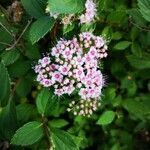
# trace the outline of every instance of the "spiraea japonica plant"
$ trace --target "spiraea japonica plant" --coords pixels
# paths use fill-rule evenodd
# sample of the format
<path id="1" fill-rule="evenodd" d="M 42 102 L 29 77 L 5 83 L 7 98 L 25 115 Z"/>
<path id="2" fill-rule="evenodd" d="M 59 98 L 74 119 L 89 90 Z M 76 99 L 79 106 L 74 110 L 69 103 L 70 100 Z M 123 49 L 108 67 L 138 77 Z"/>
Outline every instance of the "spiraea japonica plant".
<path id="1" fill-rule="evenodd" d="M 60 97 L 65 94 L 68 94 L 69 96 L 76 91 L 76 92 L 80 97 L 75 101 L 73 100 L 70 104 L 70 108 L 66 109 L 69 111 L 73 111 L 75 115 L 90 116 L 93 112 L 97 110 L 98 106 L 100 103 L 99 101 L 101 97 L 103 85 L 105 84 L 104 77 L 101 72 L 100 67 L 101 59 L 107 57 L 107 49 L 106 40 L 101 36 L 96 36 L 90 32 L 86 31 L 78 34 L 76 38 L 75 34 L 71 40 L 67 40 L 62 38 L 57 43 L 46 56 L 38 61 L 38 63 L 35 67 L 35 71 L 38 75 L 37 76 L 37 81 L 44 87 L 53 87 L 54 91 L 54 94 Z M 56 19 L 59 18 L 62 24 L 66 27 L 70 23 L 72 18 L 74 17 L 74 20 L 81 21 L 77 24 L 89 24 L 93 22 L 95 18 L 97 10 L 96 5 L 92 0 L 87 0 L 85 3 L 85 10 L 79 14 L 73 14 L 65 16 L 61 19 L 61 13 L 53 13 L 50 8 L 50 4 L 47 6 L 46 11 L 52 17 Z M 83 103 L 80 107 L 80 100 L 84 101 L 84 105 Z"/>
<path id="2" fill-rule="evenodd" d="M 150 28 L 149 24 L 150 18 L 150 0 L 118 0 L 114 1 L 110 0 L 1 0 L 0 3 L 0 150 L 22 150 L 26 149 L 33 150 L 77 150 L 81 149 L 98 150 L 149 150 L 150 136 L 150 105 L 149 98 L 150 84 L 149 79 L 150 57 L 149 50 Z"/>
<path id="3" fill-rule="evenodd" d="M 62 39 L 57 42 L 56 46 L 51 49 L 51 52 L 38 61 L 38 63 L 35 67 L 35 71 L 38 75 L 37 76 L 37 81 L 44 87 L 53 87 L 55 96 L 56 95 L 60 97 L 65 94 L 70 95 L 76 91 L 80 97 L 77 102 L 73 101 L 74 105 L 70 106 L 76 106 L 67 111 L 74 110 L 74 114 L 85 115 L 90 115 L 93 111 L 97 110 L 98 104 L 101 102 L 95 102 L 100 100 L 101 95 L 104 84 L 104 78 L 99 67 L 101 59 L 107 56 L 107 46 L 105 41 L 102 37 L 98 36 L 94 36 L 91 32 L 83 32 L 78 35 L 78 37 L 74 37 L 72 40 L 68 40 Z M 85 101 L 83 107 L 77 104 L 79 100 Z M 76 109 L 79 109 L 78 114 Z"/>

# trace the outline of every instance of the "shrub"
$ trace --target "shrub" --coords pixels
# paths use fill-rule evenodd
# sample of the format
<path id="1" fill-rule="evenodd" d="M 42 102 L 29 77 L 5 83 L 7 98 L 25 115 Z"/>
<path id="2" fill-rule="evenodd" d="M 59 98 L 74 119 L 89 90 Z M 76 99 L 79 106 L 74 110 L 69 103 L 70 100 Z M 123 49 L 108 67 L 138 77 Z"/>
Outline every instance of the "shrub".
<path id="1" fill-rule="evenodd" d="M 23 0 L 8 1 L 1 0 L 0 9 L 0 115 L 0 149 L 19 149 L 44 150 L 48 149 L 65 150 L 87 149 L 104 150 L 148 150 L 150 146 L 150 134 L 149 130 L 150 120 L 150 84 L 149 80 L 150 72 L 150 53 L 149 49 L 150 43 L 150 0 L 117 0 L 115 1 L 109 0 Z"/>

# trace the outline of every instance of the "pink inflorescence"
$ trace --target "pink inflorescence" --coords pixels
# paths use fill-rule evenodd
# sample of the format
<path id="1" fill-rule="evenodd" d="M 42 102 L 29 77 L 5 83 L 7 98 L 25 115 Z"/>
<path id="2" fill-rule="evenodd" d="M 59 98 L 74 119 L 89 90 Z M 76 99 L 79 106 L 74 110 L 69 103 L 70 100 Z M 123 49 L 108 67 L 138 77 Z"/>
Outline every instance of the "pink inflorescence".
<path id="1" fill-rule="evenodd" d="M 57 42 L 56 46 L 52 48 L 51 53 L 46 56 L 38 61 L 38 63 L 35 67 L 35 71 L 38 75 L 37 76 L 37 81 L 42 85 L 45 87 L 49 87 L 53 86 L 54 88 L 54 93 L 59 96 L 66 94 L 70 95 L 76 88 L 79 92 L 78 93 L 81 98 L 81 99 L 86 100 L 93 99 L 97 99 L 99 98 L 101 94 L 101 90 L 104 85 L 104 79 L 102 74 L 99 68 L 99 60 L 102 58 L 107 57 L 107 49 L 106 42 L 102 37 L 98 36 L 94 36 L 92 33 L 88 32 L 84 32 L 84 33 L 79 34 L 78 38 L 75 38 L 75 37 L 71 40 L 67 40 L 61 39 L 61 40 Z"/>
<path id="2" fill-rule="evenodd" d="M 97 9 L 96 8 L 96 4 L 92 1 L 94 0 L 87 0 L 85 4 L 85 9 L 86 7 L 85 13 L 81 15 L 79 19 L 80 19 L 80 23 L 89 23 L 93 21 L 96 15 Z"/>

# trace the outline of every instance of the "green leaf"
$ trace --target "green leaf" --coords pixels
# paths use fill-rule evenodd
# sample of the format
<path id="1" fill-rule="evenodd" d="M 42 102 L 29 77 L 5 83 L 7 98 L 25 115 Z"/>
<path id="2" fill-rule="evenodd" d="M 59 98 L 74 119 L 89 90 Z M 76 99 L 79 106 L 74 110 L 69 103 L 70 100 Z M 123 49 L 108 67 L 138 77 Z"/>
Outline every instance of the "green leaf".
<path id="1" fill-rule="evenodd" d="M 144 18 L 142 16 L 138 9 L 133 8 L 133 9 L 128 10 L 127 12 L 131 17 L 132 21 L 136 23 L 138 26 L 145 27 L 146 26 L 146 22 Z"/>
<path id="2" fill-rule="evenodd" d="M 90 32 L 93 32 L 95 30 L 96 26 L 96 24 L 94 23 L 90 23 L 88 24 L 83 24 L 82 23 L 80 32 L 88 32 L 86 31 Z"/>
<path id="3" fill-rule="evenodd" d="M 42 123 L 35 121 L 31 122 L 30 122 L 26 124 L 17 130 L 11 141 L 11 143 L 15 145 L 19 145 L 24 146 L 31 145 L 38 141 L 42 138 L 44 134 L 43 133 Z"/>
<path id="4" fill-rule="evenodd" d="M 17 60 L 17 61 L 8 67 L 8 71 L 11 77 L 19 77 L 25 75 L 29 70 L 31 68 L 30 63 L 29 61 L 21 60 Z"/>
<path id="5" fill-rule="evenodd" d="M 140 11 L 142 15 L 146 20 L 150 22 L 150 0 L 138 0 L 139 11 Z"/>
<path id="6" fill-rule="evenodd" d="M 138 28 L 134 26 L 135 27 L 132 27 L 130 34 L 130 36 L 132 40 L 132 41 L 136 42 L 137 39 L 140 33 L 139 29 Z"/>
<path id="7" fill-rule="evenodd" d="M 119 96 L 115 97 L 111 102 L 114 108 L 115 107 L 116 107 L 120 105 L 122 100 L 122 98 L 120 94 Z"/>
<path id="8" fill-rule="evenodd" d="M 79 0 L 48 0 L 48 5 L 50 9 L 51 14 L 52 13 L 65 14 L 71 14 L 78 13 L 82 11 L 83 11 L 84 7 L 84 5 L 83 1 Z"/>
<path id="9" fill-rule="evenodd" d="M 122 41 L 118 43 L 114 46 L 114 49 L 119 50 L 123 50 L 129 47 L 131 43 L 132 42 L 126 41 Z"/>
<path id="10" fill-rule="evenodd" d="M 121 10 L 121 12 L 119 9 L 118 11 L 114 11 L 109 14 L 107 18 L 107 22 L 115 23 L 118 24 L 122 24 L 124 22 L 126 14 L 125 10 Z"/>
<path id="11" fill-rule="evenodd" d="M 13 49 L 12 50 L 3 52 L 1 56 L 2 59 L 5 65 L 7 66 L 14 63 L 19 57 L 20 55 L 21 54 L 17 51 L 19 50 Z"/>
<path id="12" fill-rule="evenodd" d="M 102 125 L 107 125 L 111 123 L 114 119 L 115 117 L 115 113 L 112 111 L 105 111 L 100 117 L 98 121 L 97 120 L 97 124 Z"/>
<path id="13" fill-rule="evenodd" d="M 75 25 L 76 24 L 71 23 L 73 24 L 70 24 L 66 26 L 64 26 L 63 31 L 63 33 L 64 35 L 68 33 L 74 29 Z"/>
<path id="14" fill-rule="evenodd" d="M 51 134 L 53 141 L 55 145 L 56 150 L 77 150 L 78 148 L 73 139 L 72 140 L 72 136 L 67 132 L 57 129 L 53 129 L 55 128 L 51 129 Z"/>
<path id="15" fill-rule="evenodd" d="M 0 35 L 4 35 L 2 36 L 0 36 L 0 42 L 8 43 L 9 45 L 11 43 L 12 39 L 13 38 L 9 35 L 11 34 L 9 34 L 2 28 L 0 28 Z M 0 50 L 3 50 L 8 46 L 0 43 Z"/>
<path id="16" fill-rule="evenodd" d="M 104 95 L 104 97 L 106 101 L 112 101 L 116 96 L 116 89 L 112 87 L 107 88 L 104 92 L 105 97 Z"/>
<path id="17" fill-rule="evenodd" d="M 36 112 L 35 107 L 35 106 L 31 104 L 23 103 L 24 104 L 20 104 L 16 106 L 16 110 L 17 116 L 18 121 L 24 122 L 24 124 L 27 120 L 28 122 L 28 120 L 31 116 L 33 112 Z"/>
<path id="18" fill-rule="evenodd" d="M 45 0 L 44 1 L 38 0 L 27 0 L 29 1 L 25 0 L 21 0 L 21 2 L 23 6 L 27 12 L 27 13 L 36 18 L 38 18 L 42 17 L 45 13 L 45 7 L 44 9 L 46 2 Z"/>
<path id="19" fill-rule="evenodd" d="M 83 142 L 85 139 L 85 137 L 79 136 L 77 136 L 71 135 L 72 138 L 74 142 L 74 144 L 75 142 L 78 147 L 82 147 L 83 146 Z M 75 149 L 78 150 L 80 149 Z"/>
<path id="20" fill-rule="evenodd" d="M 68 123 L 66 120 L 62 119 L 54 119 L 50 121 L 49 124 L 51 127 L 60 128 L 65 126 L 69 124 Z"/>
<path id="21" fill-rule="evenodd" d="M 137 43 L 133 43 L 131 47 L 131 50 L 134 55 L 138 57 L 142 57 L 142 51 L 140 45 Z"/>
<path id="22" fill-rule="evenodd" d="M 31 41 L 29 42 L 24 43 L 26 44 L 26 49 L 25 54 L 28 58 L 32 60 L 36 60 L 40 59 L 40 54 L 39 49 L 37 45 L 37 44 L 32 45 Z"/>
<path id="23" fill-rule="evenodd" d="M 45 36 L 45 34 L 49 32 L 53 27 L 55 23 L 54 19 L 46 16 L 47 17 L 42 17 L 40 18 L 31 25 L 30 32 L 30 39 L 33 45 L 35 43 Z"/>
<path id="24" fill-rule="evenodd" d="M 115 61 L 117 60 L 113 60 L 111 67 L 111 72 L 116 78 L 120 79 L 126 75 L 126 69 L 124 67 L 124 60 L 117 59 L 119 60 Z"/>
<path id="25" fill-rule="evenodd" d="M 101 0 L 100 2 L 99 0 L 98 7 L 99 5 L 98 10 L 101 11 L 105 10 L 107 6 L 108 0 Z"/>
<path id="26" fill-rule="evenodd" d="M 120 147 L 119 143 L 117 143 L 113 145 L 110 150 L 119 150 L 120 148 Z"/>
<path id="27" fill-rule="evenodd" d="M 36 105 L 39 113 L 46 116 L 52 116 L 59 117 L 62 112 L 63 114 L 64 110 L 65 112 L 66 110 L 65 106 L 62 105 L 62 101 L 58 99 L 59 98 L 55 95 L 54 95 L 53 91 L 52 91 L 47 88 L 46 88 L 42 89 L 42 90 L 37 97 L 36 101 Z"/>
<path id="28" fill-rule="evenodd" d="M 103 29 L 102 33 L 102 37 L 103 36 L 110 41 L 111 41 L 112 35 L 112 29 L 108 26 L 107 26 Z"/>
<path id="29" fill-rule="evenodd" d="M 13 37 L 7 32 L 6 31 L 0 24 L 0 35 L 3 35 L 1 36 L 0 37 L 0 50 L 3 50 L 9 46 L 1 43 L 4 43 L 2 42 L 9 44 L 11 44 L 13 40 Z M 2 8 L 1 6 L 0 13 L 0 23 L 4 26 L 6 26 L 4 27 L 10 30 L 8 31 L 12 31 L 14 34 L 16 32 L 16 28 L 13 27 L 15 26 L 10 25 L 8 21 L 8 18 L 6 16 L 8 15 L 6 15 L 8 12 L 4 9 L 6 12 L 6 14 L 5 15 L 2 9 Z"/>
<path id="30" fill-rule="evenodd" d="M 10 100 L 7 106 L 5 108 L 4 107 L 0 113 L 0 137 L 2 137 L 2 138 L 10 140 L 13 135 L 14 134 L 17 127 L 17 121 L 16 110 L 14 102 L 10 99 Z"/>
<path id="31" fill-rule="evenodd" d="M 112 39 L 114 40 L 118 40 L 122 38 L 122 34 L 120 32 L 116 32 L 112 34 Z"/>
<path id="32" fill-rule="evenodd" d="M 150 115 L 150 105 L 149 100 L 145 101 L 147 100 L 143 101 L 145 100 L 138 101 L 134 99 L 128 99 L 124 101 L 123 106 L 127 111 L 138 118 L 142 120 L 145 119 L 146 116 L 149 115 Z"/>
<path id="33" fill-rule="evenodd" d="M 128 97 L 129 96 L 134 96 L 132 95 L 136 94 L 137 86 L 133 78 L 131 77 L 133 76 L 128 76 L 130 77 L 126 77 L 121 80 L 121 87 L 122 89 L 126 89 Z"/>
<path id="34" fill-rule="evenodd" d="M 2 105 L 6 105 L 8 101 L 10 93 L 10 80 L 8 72 L 6 67 L 5 66 L 3 62 L 0 62 L 0 107 Z"/>
<path id="35" fill-rule="evenodd" d="M 22 79 L 18 84 L 16 88 L 16 93 L 21 97 L 25 97 L 29 92 L 30 94 L 31 88 L 32 84 L 31 86 L 32 82 L 30 80 L 26 79 Z"/>
<path id="36" fill-rule="evenodd" d="M 57 98 L 53 93 L 53 96 L 51 100 L 51 102 L 49 106 L 47 111 L 47 115 L 58 117 L 60 116 L 60 114 L 64 113 L 66 111 L 66 107 L 63 105 L 62 104 L 61 100 L 57 99 Z"/>
<path id="37" fill-rule="evenodd" d="M 140 58 L 133 55 L 131 55 L 127 56 L 127 59 L 131 65 L 132 66 L 135 68 L 140 69 L 146 69 L 150 68 L 150 55 L 148 54 L 143 55 L 145 56 L 140 57 Z"/>
<path id="38" fill-rule="evenodd" d="M 50 106 L 52 102 L 51 103 L 52 99 L 52 93 L 49 89 L 45 88 L 39 93 L 39 94 L 36 100 L 36 105 L 39 113 L 43 115 L 47 115 L 48 113 L 49 108 L 50 110 Z"/>

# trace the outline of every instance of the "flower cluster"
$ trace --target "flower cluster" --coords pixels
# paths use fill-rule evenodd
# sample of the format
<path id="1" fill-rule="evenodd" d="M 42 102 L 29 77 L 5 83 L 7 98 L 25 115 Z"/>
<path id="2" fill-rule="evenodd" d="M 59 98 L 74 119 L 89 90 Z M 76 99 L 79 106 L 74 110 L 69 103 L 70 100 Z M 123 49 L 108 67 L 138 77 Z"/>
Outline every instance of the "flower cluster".
<path id="1" fill-rule="evenodd" d="M 99 98 L 101 94 L 101 90 L 104 84 L 104 81 L 103 76 L 99 68 L 99 60 L 102 58 L 107 56 L 107 49 L 106 42 L 102 37 L 93 35 L 93 34 L 89 32 L 85 32 L 80 34 L 79 34 L 78 38 L 74 37 L 72 40 L 68 40 L 62 39 L 61 40 L 57 42 L 56 46 L 52 48 L 51 53 L 46 56 L 38 61 L 38 63 L 35 67 L 35 72 L 38 74 L 37 79 L 38 82 L 45 87 L 49 87 L 53 86 L 54 88 L 54 93 L 59 96 L 66 94 L 70 95 L 75 89 L 79 91 L 78 93 L 82 100 L 95 100 Z"/>
<path id="2" fill-rule="evenodd" d="M 86 0 L 85 7 L 85 13 L 80 15 L 81 16 L 77 17 L 77 20 L 80 20 L 81 25 L 82 24 L 87 23 L 87 24 L 93 21 L 94 21 L 94 20 L 96 16 L 97 11 L 96 6 L 96 4 L 92 1 L 94 0 Z M 75 20 L 72 18 L 75 18 L 75 14 L 69 14 L 71 15 L 66 15 L 62 17 L 61 23 L 65 26 L 71 24 L 72 20 Z M 53 13 L 50 11 L 50 7 L 48 4 L 45 11 L 50 14 L 50 16 L 56 19 L 59 17 L 61 17 L 61 14 L 57 13 Z"/>
<path id="3" fill-rule="evenodd" d="M 78 104 L 77 105 L 76 101 L 72 101 L 69 105 L 69 108 L 67 110 L 68 112 L 73 111 L 74 113 L 74 115 L 86 116 L 90 117 L 93 113 L 95 111 L 96 111 L 101 104 L 98 100 L 92 100 L 88 99 L 90 100 L 80 100 Z"/>
<path id="4" fill-rule="evenodd" d="M 83 49 L 87 49 L 89 51 L 88 54 L 89 55 L 93 58 L 96 57 L 98 59 L 106 58 L 107 56 L 107 51 L 108 47 L 107 47 L 105 39 L 101 36 L 96 36 L 89 32 L 84 32 L 80 34 L 79 35 L 80 45 Z"/>
<path id="5" fill-rule="evenodd" d="M 85 6 L 86 10 L 84 14 L 81 15 L 79 19 L 80 19 L 80 23 L 82 24 L 83 23 L 89 23 L 93 21 L 96 15 L 97 10 L 96 7 L 95 2 L 94 4 L 93 0 L 87 0 L 85 4 Z"/>

